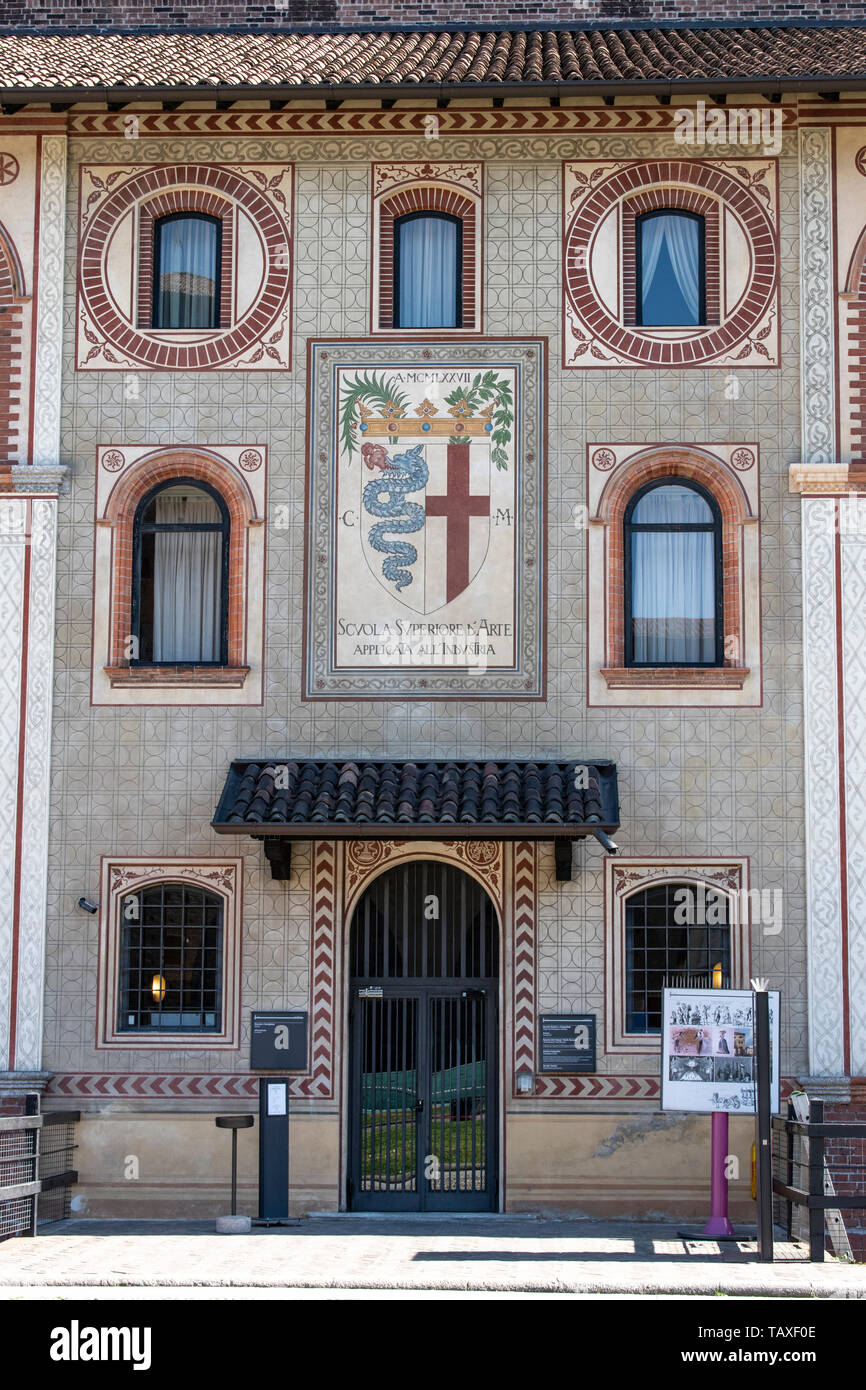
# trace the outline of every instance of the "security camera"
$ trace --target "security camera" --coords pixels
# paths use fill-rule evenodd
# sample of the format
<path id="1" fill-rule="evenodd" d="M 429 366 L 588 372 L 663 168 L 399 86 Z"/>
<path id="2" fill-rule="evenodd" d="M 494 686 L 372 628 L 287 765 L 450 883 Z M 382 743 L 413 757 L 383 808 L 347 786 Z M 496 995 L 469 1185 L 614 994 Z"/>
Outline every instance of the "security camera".
<path id="1" fill-rule="evenodd" d="M 78 899 L 77 906 L 81 909 L 91 914 L 96 914 L 98 911 L 98 904 L 94 904 L 85 897 L 82 896 Z"/>

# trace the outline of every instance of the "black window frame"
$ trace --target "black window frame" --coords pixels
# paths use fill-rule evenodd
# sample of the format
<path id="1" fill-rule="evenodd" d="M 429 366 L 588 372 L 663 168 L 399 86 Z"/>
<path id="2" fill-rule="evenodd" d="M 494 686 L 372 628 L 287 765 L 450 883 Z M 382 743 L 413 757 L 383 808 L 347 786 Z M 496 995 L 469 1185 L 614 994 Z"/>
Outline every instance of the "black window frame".
<path id="1" fill-rule="evenodd" d="M 706 326 L 706 220 L 703 215 L 675 207 L 666 207 L 648 211 L 638 216 L 635 223 L 635 245 L 636 325 L 653 329 L 689 329 Z M 699 306 L 697 324 L 657 324 L 643 325 L 643 266 L 642 233 L 644 223 L 654 218 L 675 215 L 696 221 L 699 225 L 698 269 L 699 287 Z"/>
<path id="2" fill-rule="evenodd" d="M 222 236 L 222 219 L 216 215 L 193 211 L 180 211 L 155 219 L 153 226 L 153 268 L 151 314 L 151 326 L 154 331 L 169 332 L 205 332 L 219 329 L 221 325 Z M 164 325 L 158 322 L 158 309 L 160 294 L 162 239 L 162 230 L 167 224 L 182 220 L 197 220 L 210 222 L 216 226 L 215 263 L 215 290 L 213 302 L 213 323 L 196 328 Z"/>
<path id="3" fill-rule="evenodd" d="M 231 522 L 227 505 L 217 489 L 205 481 L 183 476 L 162 481 L 148 491 L 137 506 L 133 523 L 133 542 L 130 629 L 137 655 L 130 658 L 130 665 L 148 667 L 202 667 L 223 668 L 228 665 L 229 550 Z M 160 531 L 219 531 L 222 536 L 221 559 L 220 630 L 220 655 L 217 661 L 190 660 L 160 661 L 142 656 L 141 609 L 142 534 Z M 205 492 L 216 502 L 220 512 L 220 522 L 180 524 L 149 522 L 143 520 L 146 510 L 160 493 L 181 486 Z"/>
<path id="4" fill-rule="evenodd" d="M 406 331 L 453 331 L 463 328 L 463 219 L 453 214 L 432 210 L 421 210 L 405 214 L 395 219 L 393 227 L 393 324 L 395 328 L 406 327 Z M 428 219 L 433 218 L 454 223 L 456 227 L 456 251 L 455 322 L 453 328 L 446 325 L 423 325 L 403 326 L 400 321 L 400 257 L 401 229 L 406 223 L 423 218 Z"/>
<path id="5" fill-rule="evenodd" d="M 211 1036 L 223 1032 L 226 904 L 222 896 L 201 884 L 180 880 L 147 884 L 119 897 L 118 983 L 117 994 L 117 1032 L 130 1036 L 145 1035 L 153 1038 L 174 1034 Z M 201 975 L 199 1007 L 195 1010 L 184 1006 L 183 983 L 179 986 L 180 1002 L 177 1008 L 170 1011 L 182 1018 L 185 1012 L 197 1012 L 200 1017 L 209 1012 L 214 1014 L 214 1024 L 130 1024 L 127 1019 L 131 1013 L 162 1012 L 163 1000 L 153 1000 L 146 987 L 148 976 L 166 978 L 165 952 L 179 948 L 165 946 L 165 931 L 189 930 L 201 930 L 202 938 L 198 948 L 202 958 L 199 968 Z M 191 924 L 184 921 L 187 909 L 200 905 L 186 902 L 187 893 L 201 894 L 201 907 L 219 907 L 219 921 L 215 924 Z M 129 953 L 135 949 L 141 952 L 159 950 L 159 966 L 138 967 L 139 980 L 136 993 L 131 992 Z M 203 952 L 216 949 L 216 962 L 211 968 L 214 977 L 215 1007 L 211 1011 L 204 1007 L 206 963 Z M 166 923 L 166 892 L 178 889 L 185 895 L 179 907 L 182 920 L 178 923 Z M 153 905 L 144 902 L 145 894 L 160 893 L 163 919 L 158 926 L 144 921 L 145 910 Z M 139 904 L 139 920 L 124 920 L 125 905 L 130 897 L 136 897 Z M 160 932 L 160 946 L 144 946 L 143 932 L 150 930 Z M 217 948 L 207 946 L 205 931 L 216 931 Z M 139 932 L 137 948 L 129 942 L 130 935 Z M 181 942 L 181 954 L 186 947 Z"/>
<path id="6" fill-rule="evenodd" d="M 624 653 L 625 666 L 640 669 L 682 668 L 713 669 L 724 666 L 724 603 L 722 545 L 722 516 L 718 503 L 710 492 L 692 479 L 672 475 L 653 480 L 639 488 L 628 501 L 623 523 L 624 601 L 625 640 Z M 655 661 L 639 662 L 634 659 L 632 535 L 636 532 L 712 532 L 714 536 L 713 568 L 715 588 L 715 660 L 708 662 Z M 705 523 L 633 523 L 631 517 L 640 500 L 649 492 L 665 486 L 684 486 L 698 493 L 710 506 L 714 521 Z"/>
<path id="7" fill-rule="evenodd" d="M 733 955 L 731 902 L 728 894 L 716 885 L 672 879 L 637 890 L 625 899 L 624 1005 L 625 1033 L 631 1036 L 660 1036 L 663 1023 L 661 1012 L 664 987 L 710 988 L 712 984 L 712 969 L 717 962 L 722 964 L 722 988 L 731 986 L 731 964 Z M 721 923 L 678 923 L 673 920 L 675 892 L 686 889 L 694 895 L 693 901 L 698 904 L 701 885 L 708 892 L 718 893 L 725 904 L 725 921 Z M 637 1014 L 650 1015 L 649 999 L 657 995 L 659 1000 L 660 1026 L 635 1027 L 633 1022 Z M 654 911 L 670 914 L 667 923 L 634 923 L 631 919 L 639 906 L 646 912 Z M 634 941 L 635 932 L 666 932 L 664 945 L 644 943 L 638 947 Z M 652 966 L 652 973 L 663 976 L 661 984 L 650 985 L 649 952 L 664 950 L 664 967 Z M 647 957 L 642 973 L 643 989 L 635 989 L 635 956 L 640 949 Z M 669 936 L 672 931 L 686 934 L 686 946 L 671 946 Z M 696 967 L 691 966 L 691 958 L 699 951 L 707 960 Z M 712 942 L 712 932 L 727 934 L 724 942 Z M 645 1007 L 639 1010 L 634 1007 L 635 997 L 644 999 Z M 705 941 L 689 939 L 689 933 L 704 934 Z M 652 896 L 662 897 L 665 903 L 648 901 Z M 685 950 L 685 963 L 675 958 Z"/>

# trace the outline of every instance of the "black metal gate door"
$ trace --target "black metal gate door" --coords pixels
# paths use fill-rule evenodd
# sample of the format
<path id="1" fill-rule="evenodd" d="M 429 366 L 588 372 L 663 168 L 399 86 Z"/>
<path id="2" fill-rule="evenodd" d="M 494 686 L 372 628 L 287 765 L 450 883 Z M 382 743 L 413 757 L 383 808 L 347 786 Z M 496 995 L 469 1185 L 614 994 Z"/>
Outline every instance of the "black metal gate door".
<path id="1" fill-rule="evenodd" d="M 497 1209 L 497 925 L 492 905 L 480 886 L 452 866 L 421 862 L 395 870 L 376 881 L 361 900 L 353 920 L 351 999 L 351 1078 L 349 1204 L 353 1210 L 458 1211 Z"/>

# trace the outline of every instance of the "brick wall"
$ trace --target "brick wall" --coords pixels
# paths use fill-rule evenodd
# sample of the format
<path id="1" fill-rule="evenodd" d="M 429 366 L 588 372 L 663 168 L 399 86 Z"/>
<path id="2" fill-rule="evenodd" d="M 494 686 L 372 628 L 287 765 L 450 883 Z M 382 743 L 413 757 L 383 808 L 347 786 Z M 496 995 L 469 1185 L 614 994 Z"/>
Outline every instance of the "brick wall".
<path id="1" fill-rule="evenodd" d="M 848 1138 L 827 1141 L 825 1156 L 837 1192 L 840 1196 L 840 1209 L 855 1260 L 866 1261 L 866 1209 L 845 1209 L 844 1194 L 866 1196 L 866 1139 Z M 825 1104 L 824 1118 L 827 1123 L 845 1124 L 866 1122 L 866 1102 L 837 1105 Z"/>
<path id="2" fill-rule="evenodd" d="M 252 0 L 223 0 L 215 5 L 207 0 L 181 0 L 174 6 L 155 0 L 107 0 L 91 4 L 78 0 L 56 3 L 51 0 L 0 0 L 0 26 L 97 28 L 105 25 L 174 30 L 193 25 L 213 30 L 229 24 L 264 29 L 282 25 L 367 26 L 501 24 L 515 29 L 553 24 L 668 22 L 682 24 L 698 21 L 795 21 L 799 20 L 864 19 L 864 5 L 851 0 L 755 0 L 627 0 L 526 0 L 526 4 L 499 0 L 466 0 L 445 5 L 429 0 L 311 0 L 272 0 L 268 3 L 256 3 Z"/>

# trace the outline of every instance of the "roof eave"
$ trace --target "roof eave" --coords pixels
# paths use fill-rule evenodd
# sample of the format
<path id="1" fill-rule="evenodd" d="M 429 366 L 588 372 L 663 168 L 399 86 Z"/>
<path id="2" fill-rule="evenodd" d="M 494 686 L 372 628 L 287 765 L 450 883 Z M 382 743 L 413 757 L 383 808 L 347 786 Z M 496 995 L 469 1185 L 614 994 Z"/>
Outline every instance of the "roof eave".
<path id="1" fill-rule="evenodd" d="M 338 100 L 378 98 L 403 100 L 422 97 L 449 98 L 536 97 L 645 95 L 652 96 L 696 95 L 735 92 L 843 92 L 866 90 L 866 73 L 856 76 L 818 75 L 785 79 L 772 75 L 737 78 L 706 78 L 671 81 L 625 79 L 596 81 L 465 83 L 434 82 L 277 85 L 220 84 L 191 86 L 77 87 L 69 86 L 0 88 L 0 104 L 34 104 L 59 101 L 78 103 L 99 101 L 128 104 L 137 101 L 169 99 L 173 101 L 244 100 L 292 101 L 315 98 Z"/>
<path id="2" fill-rule="evenodd" d="M 610 834 L 620 829 L 617 822 L 596 822 L 565 825 L 542 823 L 514 824 L 484 824 L 436 823 L 416 824 L 369 822 L 325 822 L 289 824 L 285 823 L 263 824 L 258 822 L 222 823 L 213 820 L 210 827 L 219 835 L 245 835 L 254 838 L 284 838 L 302 841 L 378 839 L 475 840 L 543 840 L 584 838 L 594 836 L 598 830 Z"/>

